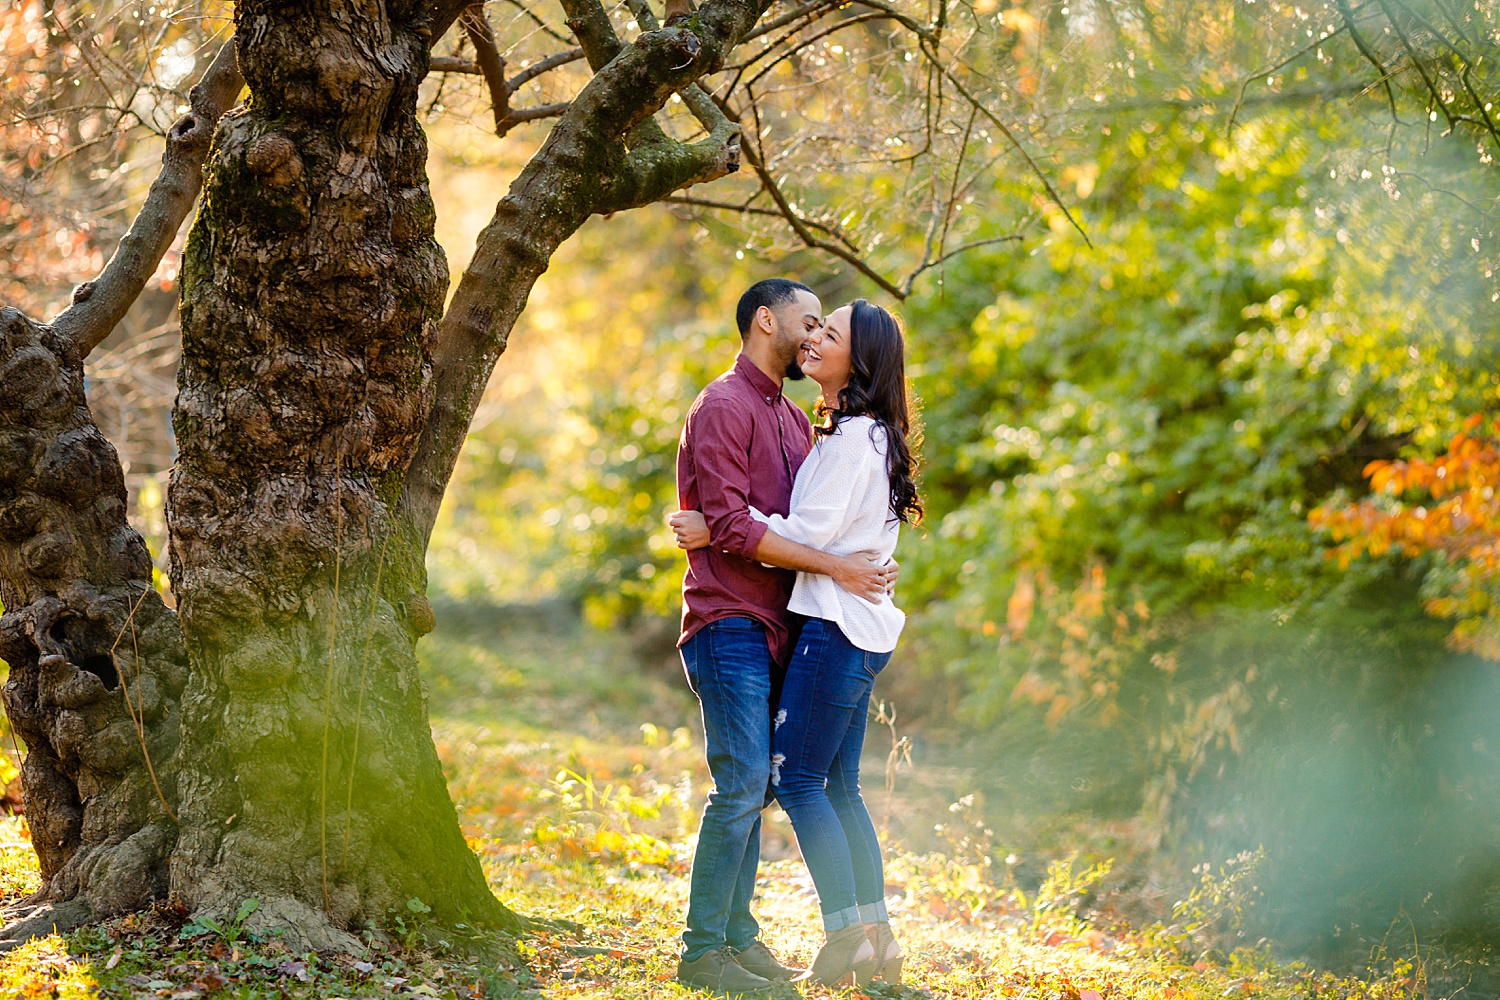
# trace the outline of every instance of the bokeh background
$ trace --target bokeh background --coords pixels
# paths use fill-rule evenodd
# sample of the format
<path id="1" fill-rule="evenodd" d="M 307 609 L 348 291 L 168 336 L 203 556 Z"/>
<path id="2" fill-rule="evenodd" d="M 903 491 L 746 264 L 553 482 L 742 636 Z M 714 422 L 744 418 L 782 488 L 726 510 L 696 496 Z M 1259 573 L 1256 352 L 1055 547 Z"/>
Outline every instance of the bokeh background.
<path id="1" fill-rule="evenodd" d="M 1500 383 L 1494 215 L 1500 184 L 1487 147 L 1428 128 L 1395 129 L 1324 61 L 1284 71 L 1240 101 L 1236 82 L 1265 56 L 1231 30 L 1210 30 L 1228 5 L 1184 5 L 1185 36 L 1115 18 L 1105 3 L 1007 7 L 985 0 L 972 6 L 1021 70 L 1013 97 L 1046 172 L 1082 226 L 1081 233 L 1015 164 L 997 160 L 966 183 L 964 239 L 1025 237 L 976 247 L 922 273 L 898 303 L 841 262 L 799 248 L 764 219 L 670 204 L 592 221 L 561 249 L 534 291 L 474 423 L 433 541 L 428 564 L 439 623 L 428 680 L 451 699 L 476 682 L 468 661 L 483 657 L 486 677 L 551 684 L 582 732 L 621 713 L 640 712 L 647 747 L 691 768 L 692 701 L 682 692 L 674 650 L 683 560 L 662 520 L 676 505 L 673 464 L 680 424 L 695 394 L 734 360 L 734 301 L 757 278 L 789 274 L 815 287 L 828 309 L 865 294 L 905 320 L 912 390 L 921 402 L 926 523 L 902 534 L 899 602 L 909 613 L 907 632 L 877 691 L 884 715 L 871 728 L 867 785 L 894 842 L 952 860 L 979 907 L 1011 888 L 1033 893 L 1059 858 L 1114 866 L 1086 888 L 1089 905 L 1135 920 L 1167 919 L 1204 873 L 1242 874 L 1231 943 L 1269 937 L 1287 953 L 1347 965 L 1393 934 L 1485 964 L 1500 931 L 1500 681 L 1495 642 L 1495 416 Z M 102 264 L 148 185 L 175 99 L 165 95 L 194 68 L 193 47 L 164 47 L 146 63 L 158 82 L 131 98 L 140 127 L 122 139 L 11 120 L 0 182 L 0 292 L 8 303 L 45 315 Z M 164 569 L 163 485 L 173 459 L 169 417 L 176 357 L 176 255 L 168 255 L 146 295 L 90 365 L 90 398 L 126 463 L 135 519 Z M 453 274 L 542 131 L 490 135 L 478 89 L 460 80 L 430 91 L 433 192 Z M 905 218 L 932 192 L 891 169 L 831 170 L 863 134 L 856 130 L 796 179 L 829 209 Z M 0 46 L 22 67 L 48 58 L 35 3 L 0 15 Z M 862 251 L 873 266 L 898 272 L 921 254 L 922 226 L 898 226 Z M 486 795 L 474 815 L 508 816 L 505 797 L 537 799 L 531 779 Z M 588 655 L 587 684 L 567 690 L 572 657 Z M 1271 3 L 1294 37 L 1309 14 Z M 4 81 L 16 101 L 35 80 L 17 71 Z M 1405 461 L 1406 479 L 1379 480 L 1380 463 Z M 654 785 L 658 807 L 682 797 L 670 782 Z M 740 180 L 727 179 L 711 195 L 732 202 Z M 1441 475 L 1426 461 L 1467 455 Z M 583 795 L 565 778 L 546 795 Z M 1471 506 L 1436 516 L 1457 495 Z"/>

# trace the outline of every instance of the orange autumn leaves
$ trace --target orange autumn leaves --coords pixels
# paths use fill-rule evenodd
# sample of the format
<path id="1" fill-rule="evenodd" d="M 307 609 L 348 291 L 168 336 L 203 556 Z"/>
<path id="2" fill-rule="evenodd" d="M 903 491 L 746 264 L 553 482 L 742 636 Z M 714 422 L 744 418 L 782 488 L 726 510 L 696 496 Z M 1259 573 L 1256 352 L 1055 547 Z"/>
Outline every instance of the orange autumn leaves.
<path id="1" fill-rule="evenodd" d="M 1130 657 L 1155 636 L 1148 606 L 1139 599 L 1128 609 L 1112 603 L 1103 564 L 1094 562 L 1078 586 L 1068 591 L 1057 586 L 1045 571 L 1023 570 L 1008 601 L 1002 642 L 1025 642 L 1032 662 L 1012 691 L 1011 698 L 1048 706 L 1046 721 L 1051 726 L 1076 709 L 1091 704 L 1097 706 L 1102 724 L 1114 722 L 1121 711 L 1115 700 L 1120 676 Z M 1029 636 L 1030 626 L 1038 612 L 1049 627 Z M 1003 630 L 987 620 L 980 629 L 987 637 Z"/>
<path id="2" fill-rule="evenodd" d="M 1426 610 L 1435 616 L 1457 620 L 1448 642 L 1453 649 L 1500 661 L 1500 604 L 1495 600 L 1500 583 L 1500 499 L 1495 490 L 1500 481 L 1500 419 L 1473 415 L 1451 441 L 1446 452 L 1435 458 L 1372 462 L 1363 470 L 1375 495 L 1340 509 L 1317 508 L 1308 516 L 1312 527 L 1327 530 L 1337 544 L 1328 554 L 1346 568 L 1360 556 L 1380 557 L 1391 553 L 1411 557 L 1441 552 L 1444 563 L 1429 576 Z"/>

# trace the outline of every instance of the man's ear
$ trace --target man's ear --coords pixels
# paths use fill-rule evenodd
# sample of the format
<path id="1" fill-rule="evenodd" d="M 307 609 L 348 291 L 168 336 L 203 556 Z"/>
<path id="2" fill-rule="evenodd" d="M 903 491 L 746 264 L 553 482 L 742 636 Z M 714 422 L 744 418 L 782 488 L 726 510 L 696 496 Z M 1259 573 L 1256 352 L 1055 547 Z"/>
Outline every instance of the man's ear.
<path id="1" fill-rule="evenodd" d="M 774 331 L 774 318 L 770 309 L 768 306 L 763 305 L 757 308 L 755 316 L 755 327 L 769 333 Z"/>

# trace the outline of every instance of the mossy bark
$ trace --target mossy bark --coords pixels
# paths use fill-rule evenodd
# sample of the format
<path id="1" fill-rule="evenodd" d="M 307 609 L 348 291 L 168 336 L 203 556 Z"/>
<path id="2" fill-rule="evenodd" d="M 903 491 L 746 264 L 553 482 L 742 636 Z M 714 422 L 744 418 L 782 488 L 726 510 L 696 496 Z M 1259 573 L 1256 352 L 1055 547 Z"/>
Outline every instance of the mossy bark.
<path id="1" fill-rule="evenodd" d="M 502 923 L 513 918 L 494 898 L 461 833 L 433 744 L 413 648 L 430 615 L 417 578 L 391 554 L 392 509 L 430 406 L 431 350 L 447 284 L 446 260 L 433 238 L 434 212 L 425 174 L 426 140 L 416 118 L 416 95 L 428 58 L 427 8 L 422 3 L 329 0 L 293 5 L 263 1 L 236 4 L 240 64 L 251 98 L 221 123 L 184 265 L 183 351 L 175 424 L 181 455 L 169 490 L 172 574 L 193 669 L 183 700 L 183 746 L 178 785 L 181 830 L 172 861 L 172 891 L 197 911 L 231 910 L 249 896 L 262 901 L 255 920 L 294 928 L 313 944 L 334 943 L 418 896 L 445 922 Z"/>

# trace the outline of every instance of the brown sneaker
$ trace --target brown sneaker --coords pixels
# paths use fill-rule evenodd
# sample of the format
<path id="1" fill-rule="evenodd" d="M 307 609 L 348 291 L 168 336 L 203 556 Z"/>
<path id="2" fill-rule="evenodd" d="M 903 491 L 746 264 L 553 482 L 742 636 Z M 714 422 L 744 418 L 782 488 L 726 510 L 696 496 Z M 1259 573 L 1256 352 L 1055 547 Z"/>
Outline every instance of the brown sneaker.
<path id="1" fill-rule="evenodd" d="M 757 939 L 748 947 L 735 953 L 736 962 L 744 969 L 769 981 L 789 981 L 803 970 L 782 966 L 766 945 Z"/>
<path id="2" fill-rule="evenodd" d="M 737 962 L 733 950 L 727 946 L 722 946 L 691 962 L 679 961 L 676 979 L 682 984 L 694 989 L 732 996 L 766 990 L 772 985 L 766 978 L 748 971 Z"/>

